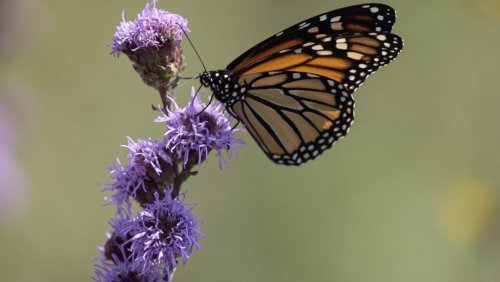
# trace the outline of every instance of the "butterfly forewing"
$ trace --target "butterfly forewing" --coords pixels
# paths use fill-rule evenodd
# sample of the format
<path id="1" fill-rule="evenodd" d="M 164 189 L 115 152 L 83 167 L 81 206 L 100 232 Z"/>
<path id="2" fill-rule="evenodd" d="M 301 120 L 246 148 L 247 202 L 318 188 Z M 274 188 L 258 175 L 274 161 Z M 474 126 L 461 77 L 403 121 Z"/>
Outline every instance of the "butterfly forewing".
<path id="1" fill-rule="evenodd" d="M 354 103 L 351 93 L 341 84 L 324 77 L 296 72 L 266 72 L 240 78 L 240 83 L 247 86 L 245 99 L 232 105 L 231 109 L 242 122 L 259 145 L 270 159 L 279 164 L 298 165 L 315 157 L 332 146 L 334 142 L 345 135 L 354 118 Z"/>
<path id="2" fill-rule="evenodd" d="M 251 68 L 247 68 L 240 76 L 243 78 L 264 72 L 283 71 L 309 73 L 325 77 L 346 85 L 349 90 L 355 90 L 369 75 L 394 59 L 402 48 L 402 42 L 401 38 L 393 34 L 384 34 L 374 33 L 366 34 L 359 33 L 355 34 L 348 34 L 336 37 L 326 37 L 320 40 L 313 42 L 307 42 L 294 49 L 288 50 L 267 57 Z"/>
<path id="3" fill-rule="evenodd" d="M 263 41 L 243 54 L 227 66 L 227 69 L 234 73 L 238 73 L 243 69 L 249 67 L 265 57 L 283 50 L 292 49 L 302 44 L 326 37 L 331 36 L 337 36 L 346 33 L 357 33 L 362 32 L 367 33 L 371 32 L 386 33 L 390 32 L 395 21 L 395 11 L 390 7 L 383 4 L 363 4 L 339 9 L 310 18 L 279 33 Z"/>

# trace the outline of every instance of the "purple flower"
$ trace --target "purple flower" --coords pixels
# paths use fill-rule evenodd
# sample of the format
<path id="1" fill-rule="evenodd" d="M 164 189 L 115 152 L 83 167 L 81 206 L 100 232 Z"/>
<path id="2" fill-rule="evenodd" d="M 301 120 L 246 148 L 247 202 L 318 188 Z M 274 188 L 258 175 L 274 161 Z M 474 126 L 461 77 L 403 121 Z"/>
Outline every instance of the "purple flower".
<path id="1" fill-rule="evenodd" d="M 144 209 L 139 212 L 137 217 L 133 219 L 125 231 L 133 236 L 130 240 L 131 245 L 130 250 L 134 259 L 132 269 L 136 270 L 140 274 L 158 271 L 163 271 L 168 277 L 178 264 L 178 259 L 182 259 L 184 265 L 192 252 L 196 249 L 201 249 L 197 239 L 202 235 L 198 229 L 197 220 L 191 213 L 191 208 L 189 208 L 180 201 L 178 197 L 172 199 L 170 191 L 165 191 L 162 198 L 156 192 L 154 202 L 146 205 Z"/>
<path id="2" fill-rule="evenodd" d="M 122 13 L 123 20 L 117 28 L 112 43 L 108 46 L 112 49 L 112 54 L 117 55 L 121 53 L 126 54 L 133 63 L 133 67 L 140 75 L 144 83 L 155 88 L 164 96 L 167 92 L 171 92 L 178 80 L 177 76 L 183 67 L 183 61 L 181 43 L 182 37 L 184 33 L 190 31 L 187 27 L 187 20 L 181 16 L 167 11 L 156 8 L 156 0 L 147 4 L 142 12 L 138 14 L 137 18 L 133 21 L 126 21 Z"/>
<path id="3" fill-rule="evenodd" d="M 148 272 L 140 274 L 136 271 L 132 270 L 130 261 L 118 261 L 112 262 L 103 258 L 101 258 L 98 264 L 95 265 L 95 276 L 93 280 L 97 282 L 123 282 L 127 281 L 132 282 L 164 282 L 163 275 L 159 272 Z"/>
<path id="4" fill-rule="evenodd" d="M 130 270 L 130 263 L 125 262 L 121 262 L 117 264 L 112 263 L 104 260 L 101 264 L 96 266 L 94 281 L 99 282 L 161 282 L 165 282 L 161 273 L 157 272 L 144 273 L 140 275 L 135 271 Z"/>
<path id="5" fill-rule="evenodd" d="M 232 129 L 230 122 L 232 118 L 228 115 L 224 115 L 220 110 L 222 106 L 218 101 L 212 104 L 205 109 L 205 105 L 199 101 L 204 92 L 201 92 L 196 95 L 194 88 L 191 88 L 191 101 L 185 108 L 181 108 L 173 101 L 175 109 L 166 113 L 162 116 L 155 119 L 156 122 L 165 122 L 167 125 L 167 130 L 165 134 L 165 141 L 166 148 L 172 152 L 176 151 L 179 157 L 183 160 L 184 166 L 191 166 L 197 163 L 198 164 L 205 160 L 208 160 L 208 153 L 213 149 L 216 151 L 219 158 L 219 166 L 222 167 L 222 162 L 227 166 L 223 153 L 223 151 L 227 152 L 229 159 L 233 154 L 238 155 L 235 146 L 241 146 L 245 144 L 243 140 L 239 139 L 234 136 L 240 129 Z"/>
<path id="6" fill-rule="evenodd" d="M 163 282 L 163 275 L 159 272 L 147 272 L 139 274 L 137 271 L 133 270 L 133 264 L 134 258 L 131 254 L 130 249 L 131 244 L 129 240 L 132 236 L 125 230 L 131 223 L 132 219 L 128 218 L 124 219 L 115 219 L 110 224 L 113 228 L 114 232 L 111 234 L 107 234 L 108 239 L 105 245 L 99 248 L 101 255 L 97 258 L 98 262 L 95 266 L 95 274 L 94 281 L 103 282 L 138 281 L 136 282 Z"/>
<path id="7" fill-rule="evenodd" d="M 130 165 L 141 171 L 145 176 L 146 174 L 153 175 L 160 175 L 162 171 L 161 168 L 161 163 L 166 162 L 171 163 L 171 159 L 167 155 L 163 149 L 163 143 L 160 141 L 154 141 L 150 138 L 144 139 L 139 139 L 138 142 L 134 142 L 129 136 L 128 139 L 128 144 L 122 146 L 129 149 L 129 152 L 127 156 Z"/>
<path id="8" fill-rule="evenodd" d="M 130 249 L 131 244 L 130 240 L 132 236 L 126 229 L 131 223 L 132 219 L 128 217 L 122 218 L 118 218 L 114 217 L 109 223 L 113 229 L 113 233 L 106 233 L 108 239 L 104 245 L 104 246 L 98 248 L 104 258 L 110 261 L 119 262 L 124 262 L 128 260 L 132 259 Z"/>
<path id="9" fill-rule="evenodd" d="M 149 139 L 140 139 L 136 142 L 128 137 L 128 144 L 123 146 L 130 150 L 127 156 L 128 162 L 125 166 L 117 159 L 115 164 L 109 169 L 112 176 L 113 182 L 105 184 L 103 191 L 112 191 L 113 194 L 107 198 L 108 202 L 117 204 L 117 214 L 128 217 L 131 213 L 131 209 L 130 196 L 142 203 L 151 202 L 152 198 L 146 195 L 152 195 L 157 189 L 157 184 L 161 184 L 162 180 L 161 176 L 163 171 L 168 172 L 172 167 L 172 162 L 165 152 L 163 143 L 160 141 L 156 141 Z M 161 192 L 166 187 L 160 187 Z"/>
<path id="10" fill-rule="evenodd" d="M 136 51 L 140 49 L 147 49 L 151 47 L 159 49 L 168 41 L 174 41 L 179 45 L 185 32 L 189 32 L 186 19 L 179 15 L 168 12 L 168 11 L 156 8 L 156 0 L 151 3 L 147 3 L 142 12 L 138 14 L 137 19 L 133 21 L 126 21 L 123 12 L 122 16 L 123 20 L 117 30 L 110 46 L 113 54 L 117 55 L 124 51 Z"/>

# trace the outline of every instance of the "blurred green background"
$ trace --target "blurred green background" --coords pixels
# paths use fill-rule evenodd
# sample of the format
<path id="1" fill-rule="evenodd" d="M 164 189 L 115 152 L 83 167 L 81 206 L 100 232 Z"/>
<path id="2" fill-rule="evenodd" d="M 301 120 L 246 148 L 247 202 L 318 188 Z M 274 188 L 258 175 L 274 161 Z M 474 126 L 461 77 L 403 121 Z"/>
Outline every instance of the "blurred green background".
<path id="1" fill-rule="evenodd" d="M 202 219 L 201 231 L 209 236 L 202 239 L 204 249 L 192 256 L 186 267 L 178 268 L 176 281 L 253 281 L 425 282 L 500 281 L 500 106 L 500 95 L 498 86 L 500 38 L 500 2 L 496 0 L 425 1 L 383 1 L 397 9 L 398 19 L 393 31 L 405 39 L 405 48 L 397 60 L 371 77 L 356 93 L 356 120 L 348 136 L 318 159 L 298 168 L 277 166 L 269 161 L 249 136 L 244 136 L 249 145 L 240 150 L 239 160 L 230 160 L 231 168 L 220 171 L 213 155 L 209 164 L 199 167 L 199 175 L 186 182 L 187 202 L 197 203 L 194 213 Z M 113 207 L 103 207 L 103 195 L 96 183 L 110 180 L 107 168 L 117 157 L 124 158 L 126 137 L 161 137 L 163 127 L 151 121 L 156 115 L 150 107 L 160 102 L 154 90 L 144 85 L 125 56 L 114 58 L 107 47 L 124 10 L 127 19 L 132 19 L 145 5 L 145 1 L 108 1 L 0 0 L 1 29 L 0 80 L 0 101 L 8 101 L 19 137 L 13 149 L 27 177 L 24 193 L 17 209 L 0 220 L 0 281 L 89 281 L 93 273 L 92 257 L 97 255 L 96 247 L 104 242 Z M 309 17 L 334 9 L 363 2 L 342 0 L 276 1 L 259 0 L 247 1 L 160 1 L 158 7 L 183 15 L 190 21 L 191 37 L 209 69 L 222 68 L 248 48 L 280 30 Z M 184 75 L 195 75 L 203 70 L 191 47 L 184 42 L 187 67 Z M 198 86 L 197 81 L 188 81 L 176 91 L 183 105 L 191 86 Z"/>

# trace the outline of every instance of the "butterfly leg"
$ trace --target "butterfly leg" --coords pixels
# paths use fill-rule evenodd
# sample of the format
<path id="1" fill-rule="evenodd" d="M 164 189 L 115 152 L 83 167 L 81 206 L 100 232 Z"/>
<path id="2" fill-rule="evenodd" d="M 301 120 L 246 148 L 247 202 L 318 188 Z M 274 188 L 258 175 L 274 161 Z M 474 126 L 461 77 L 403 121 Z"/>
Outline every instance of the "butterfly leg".
<path id="1" fill-rule="evenodd" d="M 234 130 L 240 123 L 239 119 L 238 121 L 237 119 L 237 123 L 233 126 L 231 130 Z"/>
<path id="2" fill-rule="evenodd" d="M 198 116 L 205 111 L 210 105 L 213 99 L 214 95 L 212 95 L 209 100 L 208 104 L 198 113 L 194 116 L 196 117 Z"/>

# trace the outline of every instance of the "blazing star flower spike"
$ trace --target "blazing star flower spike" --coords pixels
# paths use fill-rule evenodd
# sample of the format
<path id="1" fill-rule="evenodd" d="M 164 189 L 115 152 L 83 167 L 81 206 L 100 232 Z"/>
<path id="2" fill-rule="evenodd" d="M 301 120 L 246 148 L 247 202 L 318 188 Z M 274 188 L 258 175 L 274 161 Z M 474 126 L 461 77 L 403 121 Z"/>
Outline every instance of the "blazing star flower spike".
<path id="1" fill-rule="evenodd" d="M 133 63 L 133 67 L 141 76 L 145 84 L 154 87 L 160 92 L 171 91 L 171 89 L 177 82 L 177 76 L 183 67 L 183 59 L 181 45 L 182 37 L 185 32 L 189 32 L 186 19 L 179 15 L 168 12 L 168 11 L 156 8 L 156 0 L 151 3 L 147 3 L 143 10 L 134 21 L 126 21 L 123 14 L 122 16 L 123 20 L 117 28 L 110 46 L 113 55 L 118 55 L 122 53 L 126 54 Z"/>
<path id="2" fill-rule="evenodd" d="M 216 102 L 207 107 L 201 102 L 200 97 L 204 94 L 203 90 L 196 95 L 194 87 L 191 90 L 191 101 L 185 108 L 181 108 L 172 100 L 174 109 L 155 119 L 156 122 L 165 122 L 167 126 L 164 141 L 167 149 L 174 153 L 175 151 L 182 160 L 185 167 L 191 167 L 204 161 L 208 161 L 208 155 L 211 150 L 215 150 L 219 158 L 219 166 L 222 167 L 222 164 L 228 165 L 224 157 L 224 151 L 229 158 L 237 154 L 236 146 L 240 146 L 245 145 L 244 141 L 235 137 L 235 133 L 241 131 L 241 129 L 232 129 L 230 122 L 232 118 L 228 115 L 224 115 L 221 111 L 221 104 Z"/>

